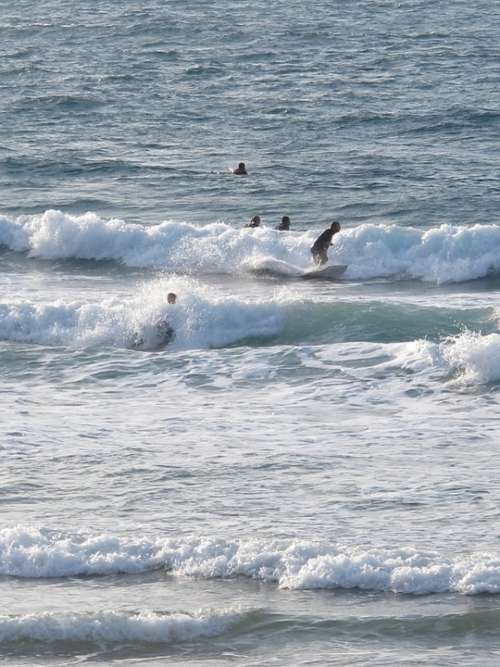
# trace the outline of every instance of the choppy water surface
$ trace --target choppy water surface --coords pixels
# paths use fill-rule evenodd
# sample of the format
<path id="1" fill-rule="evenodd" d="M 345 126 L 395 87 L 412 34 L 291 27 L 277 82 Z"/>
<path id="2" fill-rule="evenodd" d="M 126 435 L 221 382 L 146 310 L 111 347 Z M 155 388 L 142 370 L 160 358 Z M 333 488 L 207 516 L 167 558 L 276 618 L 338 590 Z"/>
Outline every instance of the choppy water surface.
<path id="1" fill-rule="evenodd" d="M 500 304 L 499 20 L 493 2 L 360 1 L 355 3 L 113 2 L 20 2 L 0 7 L 0 307 L 1 399 L 0 656 L 5 665 L 131 664 L 206 665 L 497 665 L 500 652 L 499 452 Z M 330 252 L 331 262 L 349 266 L 339 283 L 304 281 L 313 240 L 333 217 L 343 224 Z M 156 324 L 166 317 L 176 333 L 171 345 L 160 349 Z M 249 177 L 233 177 L 229 167 L 245 159 Z M 284 213 L 293 219 L 290 233 L 273 229 Z M 264 218 L 261 230 L 242 229 L 256 212 Z M 170 290 L 179 295 L 176 305 L 166 303 Z"/>

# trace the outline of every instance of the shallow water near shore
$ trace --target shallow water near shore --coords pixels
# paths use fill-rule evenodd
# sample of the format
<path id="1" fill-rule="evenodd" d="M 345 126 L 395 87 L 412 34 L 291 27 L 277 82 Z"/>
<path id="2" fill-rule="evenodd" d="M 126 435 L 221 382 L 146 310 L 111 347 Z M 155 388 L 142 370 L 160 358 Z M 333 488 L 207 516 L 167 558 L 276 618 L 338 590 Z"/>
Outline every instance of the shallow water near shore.
<path id="1" fill-rule="evenodd" d="M 429 2 L 285 3 L 168 2 L 38 3 L 22 0 L 0 10 L 0 318 L 1 390 L 0 663 L 7 665 L 364 665 L 497 665 L 500 653 L 499 441 L 500 333 L 500 245 L 498 25 L 494 3 Z M 329 253 L 331 263 L 349 265 L 338 282 L 301 280 L 301 273 L 311 268 L 310 245 L 333 218 L 343 225 Z M 176 331 L 171 345 L 159 345 L 156 324 L 166 319 Z M 245 159 L 250 175 L 236 178 L 229 169 Z M 274 229 L 285 213 L 293 220 L 290 233 Z M 255 214 L 262 215 L 262 229 L 242 227 Z M 179 297 L 173 306 L 166 301 L 171 290 Z"/>

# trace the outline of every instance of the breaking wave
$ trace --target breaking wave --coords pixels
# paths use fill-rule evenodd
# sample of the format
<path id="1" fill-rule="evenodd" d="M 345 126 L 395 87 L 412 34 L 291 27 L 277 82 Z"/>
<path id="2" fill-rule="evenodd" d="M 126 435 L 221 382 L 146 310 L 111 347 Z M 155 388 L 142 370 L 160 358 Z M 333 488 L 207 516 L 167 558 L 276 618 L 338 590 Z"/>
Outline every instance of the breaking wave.
<path id="1" fill-rule="evenodd" d="M 418 340 L 398 346 L 395 351 L 395 359 L 398 366 L 418 371 L 424 371 L 430 368 L 441 369 L 451 375 L 451 379 L 473 384 L 484 384 L 500 382 L 500 334 L 494 332 L 484 336 L 477 332 L 466 331 L 461 334 L 447 339 L 439 343 L 434 343 L 427 340 Z"/>
<path id="2" fill-rule="evenodd" d="M 221 612 L 211 611 L 200 611 L 193 614 L 183 613 L 165 613 L 148 611 L 130 612 L 106 611 L 94 613 L 59 613 L 47 612 L 19 615 L 0 615 L 0 642 L 10 642 L 22 640 L 49 642 L 124 642 L 171 643 L 221 635 L 241 620 L 244 614 L 234 610 L 225 610 Z"/>
<path id="3" fill-rule="evenodd" d="M 459 334 L 467 329 L 489 335 L 497 330 L 497 316 L 494 308 L 446 308 L 424 307 L 394 302 L 336 300 L 322 303 L 303 300 L 291 290 L 282 288 L 271 292 L 265 300 L 257 301 L 222 295 L 190 278 L 178 276 L 153 280 L 138 287 L 137 292 L 126 299 L 111 298 L 95 303 L 69 302 L 41 303 L 18 301 L 0 303 L 0 340 L 53 346 L 60 345 L 75 348 L 91 346 L 137 347 L 136 342 L 141 340 L 140 350 L 162 349 L 162 340 L 157 323 L 167 322 L 175 332 L 171 349 L 186 349 L 218 347 L 246 343 L 296 344 L 365 341 L 388 343 L 406 341 L 427 337 L 434 340 Z M 178 298 L 176 305 L 168 305 L 167 296 L 170 291 L 177 292 Z"/>
<path id="4" fill-rule="evenodd" d="M 210 290 L 187 278 L 178 278 L 170 280 L 161 279 L 144 285 L 138 289 L 137 295 L 127 301 L 118 298 L 108 299 L 98 303 L 64 302 L 50 304 L 18 302 L 0 304 L 0 339 L 11 341 L 47 345 L 61 345 L 73 347 L 97 346 L 135 347 L 140 340 L 139 348 L 145 350 L 161 349 L 162 339 L 158 324 L 165 321 L 175 332 L 173 343 L 174 349 L 216 347 L 233 344 L 246 338 L 274 336 L 283 328 L 285 317 L 281 302 L 286 302 L 286 297 L 277 296 L 266 301 L 258 303 L 222 296 L 213 295 Z M 175 291 L 179 298 L 177 304 L 169 305 L 167 299 L 168 291 Z"/>
<path id="5" fill-rule="evenodd" d="M 260 642 L 267 634 L 294 635 L 298 633 L 317 634 L 332 633 L 339 641 L 365 637 L 369 634 L 389 638 L 404 637 L 416 640 L 420 637 L 461 637 L 472 634 L 482 636 L 497 633 L 500 616 L 498 609 L 469 610 L 455 613 L 392 615 L 375 617 L 363 616 L 348 616 L 333 618 L 313 616 L 283 614 L 262 610 L 223 609 L 223 610 L 200 610 L 193 613 L 179 612 L 141 611 L 59 612 L 41 612 L 37 613 L 0 615 L 0 645 L 14 642 L 61 643 L 82 642 L 102 645 L 133 642 L 140 645 L 149 644 L 176 644 L 181 642 L 220 637 L 227 633 L 236 634 L 258 632 Z"/>
<path id="6" fill-rule="evenodd" d="M 451 592 L 463 594 L 500 593 L 500 555 L 482 552 L 448 558 L 436 552 L 422 552 L 412 548 L 371 548 L 364 546 L 344 546 L 297 540 L 220 540 L 199 537 L 126 539 L 108 535 L 91 536 L 62 534 L 22 526 L 0 530 L 0 575 L 36 578 L 140 573 L 162 568 L 178 576 L 209 578 L 247 577 L 276 584 L 283 589 L 358 589 L 409 594 L 425 594 Z"/>
<path id="7" fill-rule="evenodd" d="M 285 276 L 311 267 L 310 249 L 317 231 L 282 233 L 270 228 L 238 229 L 221 222 L 198 226 L 187 223 L 167 222 L 154 226 L 128 224 L 118 219 L 105 220 L 92 213 L 76 216 L 49 209 L 44 214 L 13 219 L 0 216 L 0 245 L 36 257 L 48 259 L 67 259 L 110 260 L 134 267 L 155 267 L 181 272 L 215 272 L 230 273 L 258 270 L 275 261 L 290 265 Z M 363 279 L 396 276 L 440 283 L 472 280 L 500 272 L 500 227 L 494 224 L 467 226 L 444 225 L 426 230 L 385 224 L 364 224 L 351 228 L 345 227 L 335 239 L 329 255 L 332 263 L 349 265 L 345 278 Z"/>

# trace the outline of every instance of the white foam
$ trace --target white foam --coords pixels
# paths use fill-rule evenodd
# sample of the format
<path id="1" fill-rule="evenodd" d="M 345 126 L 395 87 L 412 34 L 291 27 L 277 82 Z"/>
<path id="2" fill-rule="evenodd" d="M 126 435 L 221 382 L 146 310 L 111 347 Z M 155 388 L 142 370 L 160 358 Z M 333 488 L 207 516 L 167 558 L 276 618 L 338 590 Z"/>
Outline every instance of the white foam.
<path id="1" fill-rule="evenodd" d="M 136 267 L 160 267 L 186 272 L 233 272 L 239 270 L 244 263 L 269 254 L 293 263 L 293 259 L 303 259 L 303 244 L 300 236 L 283 234 L 271 229 L 236 229 L 224 223 L 213 223 L 200 227 L 187 223 L 167 222 L 154 226 L 128 224 L 119 219 L 104 220 L 91 213 L 74 216 L 50 209 L 43 214 L 10 220 L 4 217 L 0 218 L 0 243 L 13 250 L 27 252 L 32 256 L 47 259 L 72 259 L 112 260 Z"/>
<path id="2" fill-rule="evenodd" d="M 398 366 L 411 369 L 417 372 L 433 369 L 438 369 L 451 376 L 449 381 L 470 384 L 483 384 L 500 381 L 500 334 L 496 333 L 485 335 L 475 332 L 466 331 L 459 335 L 447 338 L 439 343 L 435 343 L 427 340 L 419 340 L 408 343 L 393 345 L 394 360 L 383 364 L 387 366 Z"/>
<path id="3" fill-rule="evenodd" d="M 434 552 L 422 552 L 409 548 L 376 549 L 363 546 L 345 546 L 295 540 L 219 540 L 198 537 L 125 539 L 108 535 L 94 536 L 61 536 L 32 528 L 19 527 L 0 531 L 0 575 L 25 577 L 59 577 L 143 572 L 163 567 L 178 576 L 213 578 L 243 576 L 277 584 L 280 588 L 292 589 L 351 588 L 412 594 L 451 592 L 466 594 L 500 593 L 500 556 L 482 552 L 450 558 Z"/>
<path id="4" fill-rule="evenodd" d="M 129 641 L 153 643 L 170 643 L 220 635 L 241 620 L 243 614 L 233 610 L 225 610 L 218 612 L 201 610 L 193 614 L 181 613 L 161 613 L 149 611 L 132 612 L 106 611 L 95 613 L 53 613 L 49 612 L 23 615 L 0 615 L 0 642 L 9 642 L 23 640 L 49 642 L 74 641 L 97 642 L 124 642 Z"/>
<path id="5" fill-rule="evenodd" d="M 443 357 L 453 370 L 457 370 L 463 381 L 475 384 L 481 384 L 500 381 L 500 334 L 496 333 L 485 335 L 473 332 L 465 332 L 441 345 Z"/>
<path id="6" fill-rule="evenodd" d="M 299 272 L 311 267 L 310 246 L 320 230 L 282 233 L 270 228 L 238 229 L 221 222 L 198 226 L 187 223 L 167 222 L 154 226 L 128 224 L 119 219 L 105 220 L 91 213 L 75 216 L 50 210 L 41 215 L 20 217 L 14 221 L 0 216 L 0 243 L 14 250 L 26 252 L 35 257 L 46 258 L 112 260 L 136 267 L 161 267 L 182 272 L 233 272 L 265 269 L 270 263 L 274 266 L 290 265 Z M 467 226 L 445 225 L 425 230 L 386 224 L 363 224 L 356 227 L 345 227 L 335 238 L 329 255 L 332 263 L 349 265 L 346 278 L 368 278 L 398 275 L 440 283 L 476 279 L 500 270 L 500 227 L 494 224 Z"/>
<path id="7" fill-rule="evenodd" d="M 383 224 L 364 224 L 341 233 L 336 239 L 333 256 L 337 263 L 349 264 L 349 275 L 362 278 L 402 274 L 409 277 L 437 283 L 454 282 L 476 279 L 500 270 L 500 228 L 496 225 L 475 225 L 470 227 L 451 225 L 444 225 L 426 230 Z"/>
<path id="8" fill-rule="evenodd" d="M 291 298 L 284 293 L 272 294 L 266 301 L 258 302 L 217 295 L 195 281 L 184 278 L 156 280 L 144 285 L 128 300 L 110 299 L 94 304 L 80 302 L 44 304 L 13 302 L 0 304 L 0 339 L 21 342 L 78 347 L 95 345 L 104 346 L 130 347 L 135 337 L 143 339 L 142 349 L 154 349 L 159 346 L 157 323 L 166 319 L 175 331 L 174 349 L 216 347 L 231 344 L 248 337 L 263 337 L 275 335 L 281 331 L 286 321 L 286 305 Z M 167 304 L 167 293 L 174 290 L 179 297 L 174 306 Z"/>

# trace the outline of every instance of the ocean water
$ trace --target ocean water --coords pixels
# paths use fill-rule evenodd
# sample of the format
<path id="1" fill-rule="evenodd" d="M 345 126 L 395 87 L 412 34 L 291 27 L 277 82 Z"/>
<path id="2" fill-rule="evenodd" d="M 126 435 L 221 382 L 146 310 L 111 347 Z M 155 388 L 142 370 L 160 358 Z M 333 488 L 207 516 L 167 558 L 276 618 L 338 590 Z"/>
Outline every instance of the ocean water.
<path id="1" fill-rule="evenodd" d="M 20 0 L 0 5 L 0 509 L 0 663 L 5 665 L 348 666 L 500 664 L 500 69 L 500 14 L 493 0 L 397 0 L 233 2 L 229 0 L 46 1 Z M 349 266 L 339 282 L 301 280 L 311 266 L 310 245 L 333 218 L 343 225 L 330 250 L 330 262 Z M 165 317 L 176 332 L 171 345 L 161 347 L 156 326 Z M 250 176 L 234 177 L 230 169 L 244 159 Z M 292 218 L 291 232 L 274 230 L 284 213 Z M 242 227 L 255 214 L 262 215 L 262 229 Z M 175 306 L 166 301 L 171 290 L 179 296 Z"/>

